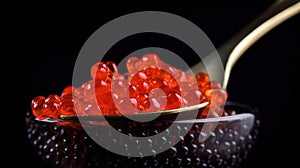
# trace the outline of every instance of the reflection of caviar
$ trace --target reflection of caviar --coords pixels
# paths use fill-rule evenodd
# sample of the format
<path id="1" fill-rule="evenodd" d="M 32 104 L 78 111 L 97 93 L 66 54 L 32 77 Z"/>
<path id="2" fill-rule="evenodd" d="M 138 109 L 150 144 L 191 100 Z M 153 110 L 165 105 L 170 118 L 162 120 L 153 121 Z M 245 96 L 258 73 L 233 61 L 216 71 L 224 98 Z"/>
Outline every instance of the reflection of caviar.
<path id="1" fill-rule="evenodd" d="M 185 73 L 184 71 L 164 62 L 156 54 L 147 54 L 140 58 L 132 57 L 128 59 L 126 65 L 128 72 L 124 74 L 119 74 L 116 64 L 112 62 L 98 62 L 91 67 L 91 74 L 92 80 L 86 82 L 77 88 L 70 86 L 65 88 L 60 96 L 52 94 L 47 97 L 39 96 L 32 100 L 32 111 L 35 116 L 40 119 L 51 118 L 57 118 L 61 115 L 102 115 L 119 115 L 122 113 L 132 114 L 174 109 L 182 107 L 194 105 L 208 101 L 210 102 L 210 106 L 207 107 L 199 117 L 210 117 L 224 115 L 223 109 L 221 107 L 225 102 L 227 98 L 227 92 L 223 90 L 218 82 L 210 81 L 209 75 L 201 71 L 195 76 Z M 212 113 L 208 113 L 209 109 L 213 109 Z"/>

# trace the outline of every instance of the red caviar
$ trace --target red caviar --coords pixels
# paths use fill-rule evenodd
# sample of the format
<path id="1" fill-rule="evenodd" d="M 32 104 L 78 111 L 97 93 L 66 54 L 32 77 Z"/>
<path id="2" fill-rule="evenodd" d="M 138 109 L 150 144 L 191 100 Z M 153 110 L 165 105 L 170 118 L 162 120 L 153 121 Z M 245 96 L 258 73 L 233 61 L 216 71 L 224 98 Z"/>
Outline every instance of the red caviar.
<path id="1" fill-rule="evenodd" d="M 221 107 L 227 99 L 228 95 L 226 91 L 222 89 L 219 83 L 215 81 L 211 81 L 208 74 L 204 72 L 200 72 L 195 76 L 185 73 L 184 71 L 164 62 L 156 54 L 146 54 L 140 58 L 132 57 L 127 60 L 126 65 L 128 72 L 124 74 L 119 74 L 117 66 L 114 62 L 98 62 L 91 67 L 91 80 L 84 83 L 78 88 L 70 86 L 66 87 L 62 92 L 61 96 L 52 94 L 47 97 L 39 96 L 33 99 L 31 103 L 32 111 L 35 117 L 39 119 L 52 118 L 56 119 L 61 115 L 119 115 L 123 113 L 130 114 L 150 112 L 173 109 L 198 104 L 209 100 L 211 104 L 205 108 L 199 118 L 225 115 Z M 214 112 L 208 113 L 210 108 Z"/>

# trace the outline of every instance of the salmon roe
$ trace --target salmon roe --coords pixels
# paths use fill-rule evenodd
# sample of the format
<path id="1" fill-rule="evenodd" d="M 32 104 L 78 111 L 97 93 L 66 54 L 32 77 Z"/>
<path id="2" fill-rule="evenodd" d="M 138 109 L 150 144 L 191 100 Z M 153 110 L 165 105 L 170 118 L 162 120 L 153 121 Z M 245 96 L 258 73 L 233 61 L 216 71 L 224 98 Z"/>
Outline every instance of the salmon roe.
<path id="1" fill-rule="evenodd" d="M 48 97 L 38 96 L 33 99 L 31 103 L 32 113 L 39 119 L 51 118 L 56 119 L 61 115 L 73 116 L 78 115 L 110 115 L 133 114 L 159 111 L 164 110 L 169 110 L 194 105 L 208 101 L 211 103 L 205 108 L 199 116 L 201 118 L 228 115 L 221 107 L 226 102 L 228 95 L 226 91 L 222 89 L 219 83 L 215 81 L 211 81 L 209 75 L 204 72 L 198 72 L 195 76 L 185 73 L 184 71 L 162 61 L 157 54 L 146 54 L 140 58 L 132 57 L 127 60 L 126 65 L 128 72 L 124 74 L 119 74 L 117 66 L 114 62 L 99 62 L 93 65 L 90 70 L 92 79 L 84 83 L 79 87 L 68 86 L 62 91 L 61 95 L 50 94 Z M 213 112 L 209 113 L 210 108 Z"/>

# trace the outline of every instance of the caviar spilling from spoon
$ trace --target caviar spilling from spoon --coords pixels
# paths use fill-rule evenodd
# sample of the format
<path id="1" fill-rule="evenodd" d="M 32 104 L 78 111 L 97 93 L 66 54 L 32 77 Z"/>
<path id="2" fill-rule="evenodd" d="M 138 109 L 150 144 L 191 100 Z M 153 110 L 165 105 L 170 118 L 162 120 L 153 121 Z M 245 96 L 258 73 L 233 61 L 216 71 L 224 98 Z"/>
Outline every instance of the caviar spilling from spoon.
<path id="1" fill-rule="evenodd" d="M 58 119 L 60 115 L 71 116 L 77 116 L 75 115 L 88 116 L 98 115 L 111 116 L 125 114 L 131 114 L 146 113 L 166 110 L 177 109 L 183 107 L 191 106 L 205 102 L 210 102 L 210 105 L 206 107 L 199 116 L 199 118 L 213 117 L 217 116 L 228 115 L 222 107 L 227 99 L 228 94 L 220 85 L 218 82 L 210 80 L 209 75 L 203 72 L 199 72 L 195 76 L 186 73 L 182 70 L 164 62 L 156 54 L 146 54 L 140 58 L 132 57 L 127 60 L 126 65 L 128 72 L 124 74 L 118 73 L 117 65 L 113 62 L 98 62 L 91 67 L 91 75 L 92 79 L 84 83 L 79 87 L 68 86 L 62 91 L 61 95 L 50 94 L 48 97 L 40 96 L 34 98 L 31 103 L 32 113 L 40 120 L 48 118 Z M 209 113 L 209 109 L 212 109 L 213 113 Z"/>

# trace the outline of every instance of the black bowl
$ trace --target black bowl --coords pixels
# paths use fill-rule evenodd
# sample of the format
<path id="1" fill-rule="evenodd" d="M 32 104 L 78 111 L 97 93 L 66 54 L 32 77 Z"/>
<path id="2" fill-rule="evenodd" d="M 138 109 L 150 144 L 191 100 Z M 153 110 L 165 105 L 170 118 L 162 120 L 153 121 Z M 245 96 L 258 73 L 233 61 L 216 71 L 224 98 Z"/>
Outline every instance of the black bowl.
<path id="1" fill-rule="evenodd" d="M 174 123 L 179 132 L 187 129 L 187 133 L 175 145 L 160 153 L 155 153 L 156 149 L 166 143 L 172 143 L 172 138 L 166 137 L 149 142 L 149 148 L 153 148 L 153 155 L 149 156 L 134 157 L 119 155 L 109 151 L 109 147 L 105 149 L 96 143 L 86 132 L 78 120 L 68 121 L 41 121 L 34 118 L 31 113 L 27 113 L 26 122 L 29 141 L 38 154 L 45 162 L 54 167 L 153 167 L 237 167 L 246 159 L 254 144 L 258 134 L 259 123 L 258 110 L 240 103 L 227 102 L 225 106 L 225 110 L 235 110 L 237 114 L 230 116 L 226 116 L 218 118 L 211 118 L 192 120 L 175 121 L 165 118 L 151 122 L 144 123 L 125 120 L 114 121 L 110 123 L 114 128 L 123 133 L 131 136 L 146 137 L 160 133 L 162 131 L 167 130 L 170 125 Z M 215 129 L 206 133 L 201 130 L 206 123 L 214 123 Z M 109 138 L 111 131 L 109 127 L 99 135 L 96 136 L 100 138 L 104 136 Z M 89 128 L 106 127 L 106 125 L 94 124 L 98 122 L 89 122 Z M 126 147 L 126 144 L 120 139 L 112 139 L 113 141 Z M 193 122 L 192 127 L 187 127 L 191 122 Z M 137 141 L 136 148 L 140 147 Z M 206 137 L 204 141 L 202 137 Z"/>

